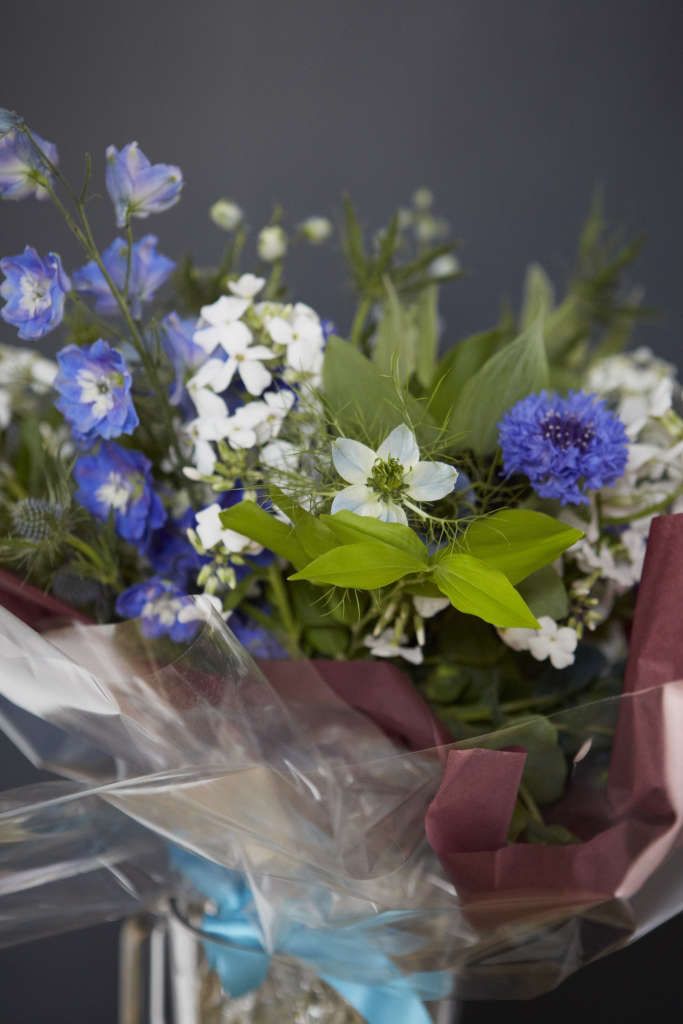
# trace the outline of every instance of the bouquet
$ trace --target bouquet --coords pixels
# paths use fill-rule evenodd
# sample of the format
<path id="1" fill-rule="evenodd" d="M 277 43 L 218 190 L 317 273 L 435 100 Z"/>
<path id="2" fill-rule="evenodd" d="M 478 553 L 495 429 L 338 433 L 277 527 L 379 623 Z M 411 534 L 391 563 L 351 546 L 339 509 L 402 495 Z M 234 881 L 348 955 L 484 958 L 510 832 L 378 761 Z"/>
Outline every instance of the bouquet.
<path id="1" fill-rule="evenodd" d="M 259 988 L 271 963 L 303 963 L 367 1020 L 427 1020 L 425 1006 L 450 996 L 511 998 L 544 992 L 587 961 L 625 943 L 679 910 L 683 715 L 675 608 L 683 590 L 683 431 L 675 369 L 645 348 L 626 350 L 634 324 L 648 312 L 622 280 L 640 245 L 609 236 L 597 201 L 581 234 L 576 272 L 561 300 L 541 267 L 529 267 L 520 313 L 506 308 L 494 327 L 443 348 L 439 287 L 463 277 L 448 231 L 425 188 L 369 240 L 349 199 L 344 202 L 341 244 L 358 307 L 348 330 L 334 325 L 286 287 L 285 265 L 297 243 L 320 245 L 335 235 L 331 220 L 315 215 L 291 229 L 280 207 L 257 234 L 255 262 L 242 266 L 250 242 L 244 213 L 232 199 L 217 200 L 209 216 L 229 240 L 215 267 L 177 264 L 159 251 L 155 235 L 136 237 L 135 224 L 176 204 L 184 182 L 179 167 L 151 163 L 135 142 L 106 151 L 105 183 L 120 235 L 101 250 L 89 222 L 91 158 L 79 187 L 61 172 L 56 148 L 10 111 L 0 111 L 0 195 L 54 202 L 83 251 L 84 265 L 67 271 L 58 253 L 25 252 L 0 260 L 2 317 L 28 346 L 4 346 L 0 354 L 1 700 L 2 727 L 33 760 L 69 780 L 7 795 L 0 823 L 6 853 L 8 942 L 117 916 L 170 899 L 179 919 L 198 929 L 220 989 L 234 998 Z M 38 353 L 35 343 L 58 329 L 65 336 L 55 362 Z M 87 893 L 66 907 L 86 876 Z"/>

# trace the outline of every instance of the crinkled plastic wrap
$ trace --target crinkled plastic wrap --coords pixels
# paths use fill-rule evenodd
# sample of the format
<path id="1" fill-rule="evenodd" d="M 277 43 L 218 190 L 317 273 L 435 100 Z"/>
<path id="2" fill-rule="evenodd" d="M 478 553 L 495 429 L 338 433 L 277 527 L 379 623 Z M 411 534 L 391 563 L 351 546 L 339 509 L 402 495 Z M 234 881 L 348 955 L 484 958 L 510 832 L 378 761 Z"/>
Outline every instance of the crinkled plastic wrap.
<path id="1" fill-rule="evenodd" d="M 0 943 L 6 944 L 123 915 L 171 896 L 180 913 L 222 886 L 214 871 L 229 869 L 248 882 L 250 897 L 240 903 L 240 917 L 272 956 L 327 957 L 320 971 L 345 982 L 400 990 L 405 978 L 422 999 L 448 994 L 451 980 L 460 998 L 526 998 L 547 990 L 584 964 L 632 940 L 683 908 L 683 656 L 676 631 L 662 624 L 681 604 L 683 580 L 656 585 L 656 578 L 677 544 L 683 566 L 683 516 L 656 520 L 638 610 L 624 695 L 557 713 L 544 728 L 558 731 L 570 766 L 562 796 L 545 810 L 547 821 L 570 829 L 577 841 L 564 846 L 506 842 L 519 785 L 528 771 L 538 771 L 539 722 L 533 718 L 466 742 L 452 743 L 399 671 L 383 663 L 264 662 L 265 678 L 217 615 L 198 605 L 204 617 L 192 642 L 184 646 L 145 639 L 137 621 L 114 626 L 69 625 L 44 637 L 0 608 L 0 722 L 30 759 L 67 779 L 3 794 L 0 821 Z M 190 854 L 212 862 L 198 872 Z"/>

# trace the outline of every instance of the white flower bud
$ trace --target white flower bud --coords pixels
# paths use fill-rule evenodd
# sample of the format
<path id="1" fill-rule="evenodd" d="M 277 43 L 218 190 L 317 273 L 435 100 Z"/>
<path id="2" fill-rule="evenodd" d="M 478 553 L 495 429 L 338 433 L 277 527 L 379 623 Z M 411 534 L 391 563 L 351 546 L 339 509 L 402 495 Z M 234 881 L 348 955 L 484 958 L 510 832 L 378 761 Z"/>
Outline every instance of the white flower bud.
<path id="1" fill-rule="evenodd" d="M 427 187 L 420 187 L 415 192 L 413 196 L 413 205 L 418 209 L 424 211 L 428 210 L 431 206 L 433 202 L 433 194 Z"/>
<path id="2" fill-rule="evenodd" d="M 243 210 L 234 202 L 227 199 L 219 199 L 210 207 L 210 218 L 218 227 L 226 231 L 234 231 L 243 220 Z"/>
<path id="3" fill-rule="evenodd" d="M 333 225 L 329 219 L 321 216 L 311 216 L 302 222 L 300 226 L 301 231 L 307 241 L 313 244 L 320 244 L 329 238 L 333 230 Z"/>
<path id="4" fill-rule="evenodd" d="M 284 231 L 280 226 L 273 225 L 264 228 L 259 232 L 258 239 L 258 254 L 261 259 L 267 262 L 273 262 L 280 259 L 285 255 L 287 248 L 287 237 Z"/>
<path id="5" fill-rule="evenodd" d="M 454 254 L 450 253 L 446 253 L 433 260 L 429 267 L 429 273 L 431 277 L 439 278 L 448 276 L 457 273 L 460 269 L 460 262 Z"/>

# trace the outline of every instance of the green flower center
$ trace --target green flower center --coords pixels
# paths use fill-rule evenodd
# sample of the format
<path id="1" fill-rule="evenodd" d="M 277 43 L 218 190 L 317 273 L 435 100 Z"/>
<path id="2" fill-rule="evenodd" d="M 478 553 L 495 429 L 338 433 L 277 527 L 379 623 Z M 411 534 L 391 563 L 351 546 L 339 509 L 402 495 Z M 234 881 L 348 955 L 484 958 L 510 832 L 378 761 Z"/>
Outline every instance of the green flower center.
<path id="1" fill-rule="evenodd" d="M 385 461 L 376 459 L 367 483 L 375 492 L 385 498 L 394 500 L 407 490 L 407 486 L 404 480 L 405 469 L 399 460 L 391 456 Z"/>

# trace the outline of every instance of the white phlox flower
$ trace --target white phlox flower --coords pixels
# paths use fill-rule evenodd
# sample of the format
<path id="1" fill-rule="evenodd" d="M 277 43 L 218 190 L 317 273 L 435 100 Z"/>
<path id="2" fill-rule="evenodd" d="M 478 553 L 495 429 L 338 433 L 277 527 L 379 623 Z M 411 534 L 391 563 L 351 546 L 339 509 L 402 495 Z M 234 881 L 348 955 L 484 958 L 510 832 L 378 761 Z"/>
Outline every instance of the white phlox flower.
<path id="1" fill-rule="evenodd" d="M 420 646 L 409 646 L 402 643 L 405 637 L 400 637 L 397 643 L 393 628 L 388 628 L 377 636 L 368 635 L 364 638 L 363 643 L 374 657 L 383 658 L 389 658 L 400 657 L 412 664 L 417 665 L 423 663 L 423 653 Z"/>
<path id="2" fill-rule="evenodd" d="M 229 281 L 228 286 L 232 294 L 240 298 L 251 300 L 261 291 L 265 284 L 265 278 L 259 277 L 251 273 L 245 273 L 236 281 Z"/>
<path id="3" fill-rule="evenodd" d="M 223 345 L 232 338 L 235 333 L 241 335 L 249 329 L 241 322 L 241 318 L 251 304 L 251 299 L 234 296 L 222 296 L 214 303 L 201 308 L 201 321 L 193 336 L 193 340 L 205 350 L 207 354 L 211 354 L 219 344 Z"/>
<path id="4" fill-rule="evenodd" d="M 453 467 L 441 462 L 419 461 L 419 450 L 414 434 L 404 423 L 393 430 L 376 451 L 362 443 L 348 438 L 338 438 L 332 444 L 332 459 L 338 474 L 351 485 L 336 493 L 332 505 L 332 514 L 345 509 L 362 516 L 369 516 L 388 522 L 408 523 L 402 504 L 415 508 L 412 502 L 435 501 L 453 491 L 458 474 Z"/>
<path id="5" fill-rule="evenodd" d="M 196 532 L 203 546 L 207 551 L 219 544 L 230 553 L 239 553 L 258 554 L 263 550 L 262 546 L 257 544 L 247 537 L 233 530 L 224 528 L 220 520 L 220 514 L 222 510 L 218 503 L 214 503 L 196 513 Z"/>
<path id="6" fill-rule="evenodd" d="M 324 355 L 324 335 L 319 319 L 313 310 L 299 302 L 294 308 L 289 318 L 282 315 L 267 317 L 265 322 L 266 328 L 271 338 L 276 344 L 285 346 L 285 364 L 293 373 L 286 375 L 287 379 L 300 374 L 315 378 L 314 382 L 319 380 L 321 374 Z"/>
<path id="7" fill-rule="evenodd" d="M 231 378 L 226 362 L 220 359 L 213 358 L 206 361 L 188 381 L 186 386 L 189 395 L 198 412 L 199 417 L 215 419 L 228 416 L 227 405 L 220 395 L 227 387 Z"/>
<path id="8" fill-rule="evenodd" d="M 578 637 L 576 630 L 568 626 L 560 626 L 550 616 L 541 616 L 538 620 L 541 629 L 521 628 L 498 629 L 498 633 L 506 645 L 517 651 L 529 651 L 535 659 L 541 661 L 548 659 L 556 670 L 565 668 L 574 663 Z"/>
<path id="9" fill-rule="evenodd" d="M 296 446 L 290 442 L 282 440 L 273 440 L 262 448 L 260 454 L 260 461 L 263 466 L 283 473 L 294 473 L 299 467 L 299 452 Z"/>
<path id="10" fill-rule="evenodd" d="M 675 383 L 675 366 L 654 356 L 648 347 L 640 347 L 633 352 L 608 357 L 597 362 L 589 373 L 586 384 L 586 390 L 595 392 L 615 402 L 617 412 L 631 438 L 636 438 L 649 419 L 663 417 L 672 406 Z"/>
<path id="11" fill-rule="evenodd" d="M 192 445 L 192 467 L 185 467 L 183 471 L 186 476 L 191 479 L 199 479 L 204 476 L 208 476 L 213 473 L 217 459 L 211 441 L 218 439 L 217 435 L 219 428 L 215 424 L 223 422 L 206 417 L 199 417 L 183 425 L 181 440 Z"/>

